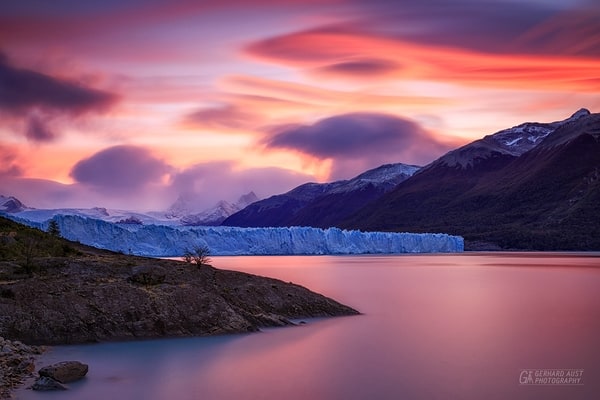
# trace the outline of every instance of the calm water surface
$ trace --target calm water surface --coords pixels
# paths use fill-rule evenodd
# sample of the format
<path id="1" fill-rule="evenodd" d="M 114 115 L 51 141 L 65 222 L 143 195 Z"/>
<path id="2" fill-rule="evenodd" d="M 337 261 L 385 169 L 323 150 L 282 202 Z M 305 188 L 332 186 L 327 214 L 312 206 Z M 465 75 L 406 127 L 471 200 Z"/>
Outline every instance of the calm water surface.
<path id="1" fill-rule="evenodd" d="M 38 393 L 23 389 L 18 392 L 18 399 L 339 399 L 600 399 L 600 254 L 516 253 L 475 253 L 462 255 L 213 257 L 214 266 L 269 276 L 304 285 L 354 307 L 365 315 L 311 321 L 298 327 L 271 329 L 255 334 L 57 347 L 45 355 L 38 365 L 72 359 L 88 363 L 91 369 L 86 380 L 71 385 L 67 393 Z M 584 369 L 581 386 L 536 386 L 519 384 L 521 369 Z"/>

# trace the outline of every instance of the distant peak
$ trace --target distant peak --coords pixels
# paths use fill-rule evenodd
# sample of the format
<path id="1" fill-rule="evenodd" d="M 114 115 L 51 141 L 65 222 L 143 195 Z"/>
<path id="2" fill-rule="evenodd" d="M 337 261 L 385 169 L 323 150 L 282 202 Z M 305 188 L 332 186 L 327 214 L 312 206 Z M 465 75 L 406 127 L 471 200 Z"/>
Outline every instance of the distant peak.
<path id="1" fill-rule="evenodd" d="M 250 204 L 259 200 L 259 199 L 256 194 L 252 191 L 250 191 L 250 192 L 244 195 L 240 196 L 240 197 L 237 202 L 237 204 L 245 207 L 245 206 Z"/>
<path id="2" fill-rule="evenodd" d="M 229 207 L 233 206 L 227 201 L 223 200 L 219 200 L 215 205 L 214 207 L 216 208 L 221 207 Z"/>
<path id="3" fill-rule="evenodd" d="M 0 194 L 0 210 L 9 213 L 16 213 L 24 210 L 29 208 L 16 198 L 12 196 L 6 197 Z"/>
<path id="4" fill-rule="evenodd" d="M 581 117 L 590 115 L 591 113 L 588 109 L 584 108 L 581 108 L 570 117 L 569 119 L 577 119 Z"/>

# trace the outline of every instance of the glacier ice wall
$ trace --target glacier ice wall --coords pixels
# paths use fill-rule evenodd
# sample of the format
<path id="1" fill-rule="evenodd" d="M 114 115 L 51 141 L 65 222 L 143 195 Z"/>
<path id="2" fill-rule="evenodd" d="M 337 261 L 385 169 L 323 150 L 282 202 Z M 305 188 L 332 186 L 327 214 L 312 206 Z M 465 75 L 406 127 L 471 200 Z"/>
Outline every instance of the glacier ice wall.
<path id="1" fill-rule="evenodd" d="M 116 224 L 96 219 L 72 215 L 59 215 L 52 218 L 58 222 L 62 234 L 65 238 L 96 247 L 133 254 L 147 256 L 182 256 L 187 249 L 192 249 L 197 246 L 208 246 L 212 255 L 290 255 L 363 254 L 424 253 L 447 252 L 461 252 L 464 248 L 464 241 L 462 237 L 443 234 L 427 234 L 348 231 L 335 228 L 323 229 L 308 227 L 268 228 L 244 228 L 220 226 L 214 227 Z M 22 220 L 19 221 L 45 230 L 48 223 Z"/>

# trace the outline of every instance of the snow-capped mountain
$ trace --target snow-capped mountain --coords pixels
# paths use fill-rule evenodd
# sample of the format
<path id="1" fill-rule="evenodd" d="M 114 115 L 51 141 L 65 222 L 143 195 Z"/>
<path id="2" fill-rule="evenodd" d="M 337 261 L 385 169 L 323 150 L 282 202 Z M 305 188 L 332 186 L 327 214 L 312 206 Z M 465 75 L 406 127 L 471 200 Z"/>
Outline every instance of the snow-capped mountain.
<path id="1" fill-rule="evenodd" d="M 332 226 L 332 221 L 337 220 L 346 216 L 392 189 L 398 184 L 413 175 L 421 167 L 399 163 L 383 165 L 379 167 L 365 172 L 351 179 L 326 183 L 307 183 L 297 187 L 286 193 L 268 198 L 254 203 L 226 219 L 222 224 L 229 226 L 254 227 L 297 226 L 312 226 L 326 228 Z"/>
<path id="2" fill-rule="evenodd" d="M 82 216 L 119 224 L 190 225 L 218 225 L 230 215 L 242 209 L 258 199 L 254 193 L 251 192 L 240 197 L 237 202 L 231 203 L 224 201 L 220 201 L 212 208 L 197 214 L 182 215 L 175 217 L 171 209 L 167 212 L 154 211 L 146 212 L 112 209 L 108 209 L 103 207 L 81 208 L 37 209 L 26 207 L 17 198 L 0 196 L 0 212 L 10 213 L 25 220 L 37 222 L 43 222 L 61 215 Z"/>
<path id="3" fill-rule="evenodd" d="M 165 217 L 173 219 L 178 219 L 185 215 L 192 214 L 191 207 L 192 202 L 193 204 L 192 194 L 180 194 L 173 204 L 164 212 Z"/>
<path id="4" fill-rule="evenodd" d="M 116 224 L 96 219 L 73 215 L 58 215 L 53 218 L 58 224 L 62 235 L 66 238 L 96 247 L 144 256 L 182 256 L 187 250 L 199 246 L 205 246 L 209 248 L 212 255 L 282 255 L 359 254 L 379 254 L 433 252 L 463 252 L 463 238 L 444 234 L 422 234 L 346 231 L 335 228 L 325 229 L 300 227 L 282 228 L 191 227 L 181 226 L 126 224 Z M 10 215 L 12 219 L 47 231 L 48 221 L 42 222 L 26 221 Z"/>
<path id="5" fill-rule="evenodd" d="M 182 215 L 180 219 L 182 225 L 207 226 L 218 226 L 229 216 L 241 210 L 247 206 L 259 200 L 259 199 L 254 192 L 249 192 L 239 198 L 237 202 L 232 203 L 222 200 L 217 203 L 214 207 L 199 213 L 194 214 Z"/>
<path id="6" fill-rule="evenodd" d="M 494 158 L 500 159 L 505 158 L 517 157 L 534 148 L 553 132 L 561 127 L 591 114 L 587 109 L 582 108 L 565 120 L 548 123 L 527 122 L 514 127 L 503 130 L 475 141 L 448 153 L 424 168 L 424 170 L 433 166 L 444 164 L 451 167 L 472 168 L 477 164 L 484 160 Z"/>
<path id="7" fill-rule="evenodd" d="M 600 250 L 600 128 L 600 114 L 591 114 L 583 108 L 566 120 L 547 124 L 530 123 L 498 132 L 448 153 L 422 169 L 412 177 L 336 226 L 348 229 L 421 232 L 438 231 L 464 236 L 472 249 L 497 248 L 543 250 Z"/>
<path id="8" fill-rule="evenodd" d="M 395 187 L 399 183 L 411 176 L 421 168 L 419 166 L 397 163 L 395 164 L 386 164 L 376 168 L 367 171 L 347 181 L 342 181 L 337 185 L 329 190 L 329 193 L 348 193 L 360 190 L 370 185 L 381 187 L 385 190 Z"/>
<path id="9" fill-rule="evenodd" d="M 0 195 L 0 212 L 11 213 L 16 213 L 27 209 L 29 208 L 16 198 L 11 196 L 7 197 Z"/>
<path id="10" fill-rule="evenodd" d="M 241 210 L 252 203 L 260 200 L 253 191 L 239 197 L 237 201 L 233 202 L 222 200 L 216 203 L 213 207 L 202 210 L 198 210 L 197 204 L 197 195 L 191 193 L 181 194 L 173 204 L 168 209 L 164 214 L 166 218 L 178 220 L 182 225 L 194 225 L 215 226 L 219 225 L 229 216 Z"/>

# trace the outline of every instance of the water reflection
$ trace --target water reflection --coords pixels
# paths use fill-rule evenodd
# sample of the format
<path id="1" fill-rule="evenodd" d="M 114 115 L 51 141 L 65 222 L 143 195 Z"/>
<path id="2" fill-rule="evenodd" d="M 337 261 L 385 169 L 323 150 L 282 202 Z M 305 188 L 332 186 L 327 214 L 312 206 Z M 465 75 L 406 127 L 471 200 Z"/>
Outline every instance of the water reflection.
<path id="1" fill-rule="evenodd" d="M 398 399 L 508 399 L 588 399 L 600 394 L 600 348 L 597 344 L 600 326 L 600 258 L 592 255 L 529 253 L 493 254 L 321 257 L 213 257 L 215 266 L 270 276 L 304 285 L 333 297 L 362 311 L 365 315 L 315 321 L 300 327 L 268 330 L 258 334 L 62 347 L 46 356 L 57 360 L 77 359 L 90 363 L 90 376 L 67 393 L 55 394 L 62 399 L 201 399 Z M 584 368 L 584 386 L 519 386 L 519 371 L 525 368 Z M 56 395 L 21 391 L 18 398 L 29 399 L 50 398 Z"/>

